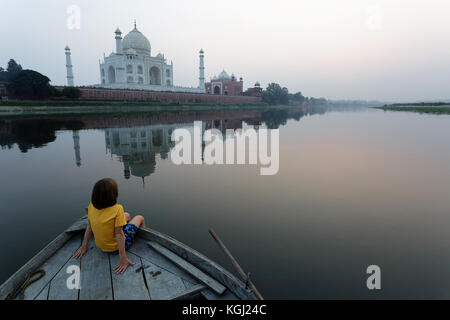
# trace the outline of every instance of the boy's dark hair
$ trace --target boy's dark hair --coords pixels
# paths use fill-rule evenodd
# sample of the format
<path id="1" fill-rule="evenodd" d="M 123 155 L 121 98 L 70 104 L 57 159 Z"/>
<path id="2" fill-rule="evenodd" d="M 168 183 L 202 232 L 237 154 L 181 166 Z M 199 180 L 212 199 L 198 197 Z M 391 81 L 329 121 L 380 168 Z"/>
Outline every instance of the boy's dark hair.
<path id="1" fill-rule="evenodd" d="M 117 204 L 118 192 L 118 187 L 116 181 L 112 179 L 104 179 L 97 182 L 94 187 L 92 194 L 91 202 L 96 209 L 100 210 L 111 207 Z"/>

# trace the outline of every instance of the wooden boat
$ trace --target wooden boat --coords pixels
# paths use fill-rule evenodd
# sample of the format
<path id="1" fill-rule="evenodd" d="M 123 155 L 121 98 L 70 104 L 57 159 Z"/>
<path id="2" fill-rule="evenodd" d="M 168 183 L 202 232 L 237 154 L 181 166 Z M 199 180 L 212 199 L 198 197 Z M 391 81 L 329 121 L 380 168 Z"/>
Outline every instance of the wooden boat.
<path id="1" fill-rule="evenodd" d="M 139 230 L 134 244 L 127 253 L 129 259 L 136 264 L 121 275 L 116 275 L 112 269 L 119 264 L 119 257 L 104 253 L 95 246 L 95 242 L 91 240 L 87 254 L 81 259 L 75 259 L 71 256 L 81 244 L 84 232 L 87 226 L 87 217 L 83 217 L 55 239 L 0 286 L 0 299 L 20 299 L 18 295 L 10 296 L 30 274 L 38 270 L 46 271 L 42 278 L 28 286 L 24 292 L 24 300 L 187 300 L 196 299 L 219 300 L 257 300 L 257 295 L 241 280 L 205 256 L 173 238 L 151 229 L 143 228 Z M 68 279 L 78 266 L 80 273 L 79 289 L 69 289 Z"/>

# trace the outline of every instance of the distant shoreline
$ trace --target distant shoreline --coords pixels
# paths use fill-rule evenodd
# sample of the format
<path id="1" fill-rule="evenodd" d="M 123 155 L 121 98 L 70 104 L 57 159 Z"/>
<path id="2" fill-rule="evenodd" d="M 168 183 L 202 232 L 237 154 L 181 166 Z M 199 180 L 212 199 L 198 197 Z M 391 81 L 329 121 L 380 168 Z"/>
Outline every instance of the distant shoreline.
<path id="1" fill-rule="evenodd" d="M 412 112 L 430 114 L 450 114 L 450 103 L 443 102 L 427 103 L 424 102 L 420 103 L 401 103 L 386 105 L 379 107 L 374 108 L 377 109 L 387 111 L 395 111 Z"/>
<path id="2" fill-rule="evenodd" d="M 431 102 L 427 103 L 425 102 L 422 102 L 418 103 L 399 103 L 387 105 L 384 105 L 383 108 L 386 107 L 390 107 L 388 108 L 395 107 L 433 107 L 446 106 L 450 107 L 450 102 Z"/>

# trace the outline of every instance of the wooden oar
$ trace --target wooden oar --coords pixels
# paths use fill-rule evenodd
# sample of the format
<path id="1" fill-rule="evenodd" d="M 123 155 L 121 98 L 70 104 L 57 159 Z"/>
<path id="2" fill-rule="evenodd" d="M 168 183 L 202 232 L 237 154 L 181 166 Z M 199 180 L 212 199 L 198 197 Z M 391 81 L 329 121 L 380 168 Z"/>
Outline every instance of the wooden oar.
<path id="1" fill-rule="evenodd" d="M 259 300 L 264 300 L 264 299 L 253 283 L 249 278 L 249 277 L 244 271 L 237 261 L 230 252 L 225 245 L 214 231 L 214 230 L 210 229 L 209 232 L 214 239 L 225 253 L 229 259 L 243 281 L 246 282 L 255 295 Z"/>

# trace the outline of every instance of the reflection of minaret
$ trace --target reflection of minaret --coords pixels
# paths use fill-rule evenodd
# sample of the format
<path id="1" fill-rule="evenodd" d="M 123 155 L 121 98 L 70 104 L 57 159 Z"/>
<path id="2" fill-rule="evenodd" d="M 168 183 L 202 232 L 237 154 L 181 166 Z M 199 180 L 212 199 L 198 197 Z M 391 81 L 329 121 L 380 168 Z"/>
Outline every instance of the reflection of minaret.
<path id="1" fill-rule="evenodd" d="M 205 153 L 206 144 L 204 139 L 206 128 L 206 122 L 204 121 L 202 121 L 201 137 L 202 145 L 202 163 L 204 163 L 205 157 L 204 159 Z"/>
<path id="2" fill-rule="evenodd" d="M 75 154 L 76 164 L 79 168 L 81 165 L 80 146 L 80 141 L 79 132 L 77 131 L 73 131 L 73 138 Z"/>
<path id="3" fill-rule="evenodd" d="M 130 157 L 128 156 L 123 156 L 124 170 L 124 176 L 126 180 L 129 180 L 130 178 L 130 168 L 129 163 Z"/>

